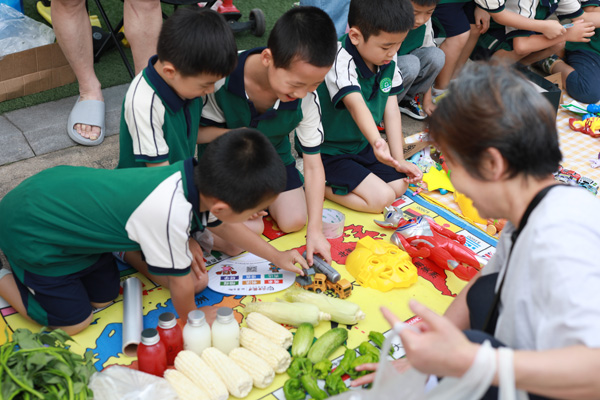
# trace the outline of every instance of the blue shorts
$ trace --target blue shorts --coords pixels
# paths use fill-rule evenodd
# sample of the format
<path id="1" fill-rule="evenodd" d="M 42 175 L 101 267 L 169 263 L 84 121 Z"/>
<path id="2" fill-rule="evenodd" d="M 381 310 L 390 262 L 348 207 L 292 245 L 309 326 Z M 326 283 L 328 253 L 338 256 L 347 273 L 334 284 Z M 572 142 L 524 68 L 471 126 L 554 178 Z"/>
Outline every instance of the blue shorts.
<path id="1" fill-rule="evenodd" d="M 569 95 L 578 101 L 588 104 L 597 103 L 600 99 L 600 56 L 592 51 L 580 50 L 566 51 L 566 62 L 576 70 L 569 74 L 566 80 L 566 89 Z"/>
<path id="2" fill-rule="evenodd" d="M 372 173 L 387 183 L 397 180 L 405 178 L 406 174 L 398 172 L 393 168 L 386 165 L 378 161 L 375 156 L 371 145 L 367 145 L 362 151 L 357 154 L 329 155 L 321 154 L 325 173 L 327 186 L 330 186 L 335 194 L 342 195 L 346 195 L 352 192 L 368 175 Z"/>
<path id="3" fill-rule="evenodd" d="M 285 166 L 286 170 L 287 179 L 286 180 L 286 186 L 284 192 L 299 188 L 303 186 L 303 178 L 302 176 L 296 167 L 296 163 L 295 162 Z"/>
<path id="4" fill-rule="evenodd" d="M 475 25 L 475 16 L 474 18 L 475 4 L 472 0 L 467 2 L 463 2 L 439 4 L 435 9 L 432 16 L 434 31 L 436 37 L 451 37 L 459 35 L 470 30 L 470 25 Z"/>
<path id="5" fill-rule="evenodd" d="M 119 295 L 120 287 L 120 276 L 115 259 L 111 253 L 104 253 L 93 265 L 79 272 L 64 276 L 55 277 L 38 275 L 24 270 L 17 271 L 13 268 L 16 283 L 29 317 L 44 326 L 58 327 L 75 325 L 84 321 L 92 312 L 91 302 L 100 303 L 108 302 L 115 299 Z"/>

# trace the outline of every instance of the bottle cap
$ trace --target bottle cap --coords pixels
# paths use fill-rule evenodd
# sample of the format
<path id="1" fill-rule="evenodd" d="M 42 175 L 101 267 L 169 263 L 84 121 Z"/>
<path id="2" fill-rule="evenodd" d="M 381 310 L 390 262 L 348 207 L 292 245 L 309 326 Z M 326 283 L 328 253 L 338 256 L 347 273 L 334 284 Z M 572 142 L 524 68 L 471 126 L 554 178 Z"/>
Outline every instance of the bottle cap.
<path id="1" fill-rule="evenodd" d="M 158 343 L 160 338 L 157 330 L 153 328 L 147 328 L 142 331 L 141 336 L 141 340 L 142 344 L 149 346 Z"/>
<path id="2" fill-rule="evenodd" d="M 172 328 L 177 324 L 176 319 L 174 314 L 170 312 L 166 312 L 159 315 L 159 319 L 158 326 L 163 329 L 167 329 Z"/>
<path id="3" fill-rule="evenodd" d="M 194 326 L 200 326 L 204 325 L 206 321 L 204 312 L 200 310 L 194 310 L 188 313 L 188 319 L 187 321 L 189 325 Z"/>
<path id="4" fill-rule="evenodd" d="M 217 320 L 220 322 L 228 322 L 233 319 L 233 311 L 231 308 L 227 307 L 220 307 L 217 311 Z"/>

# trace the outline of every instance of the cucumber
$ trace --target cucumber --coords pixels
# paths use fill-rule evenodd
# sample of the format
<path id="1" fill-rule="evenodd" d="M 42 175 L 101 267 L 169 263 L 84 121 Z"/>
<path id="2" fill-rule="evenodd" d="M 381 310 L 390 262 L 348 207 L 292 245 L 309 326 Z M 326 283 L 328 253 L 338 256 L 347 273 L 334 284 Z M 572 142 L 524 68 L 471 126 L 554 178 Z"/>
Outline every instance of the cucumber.
<path id="1" fill-rule="evenodd" d="M 302 358 L 306 357 L 313 342 L 314 338 L 314 328 L 312 324 L 308 323 L 302 323 L 298 328 L 294 336 L 293 340 L 291 353 L 294 358 Z"/>
<path id="2" fill-rule="evenodd" d="M 348 331 L 344 328 L 334 328 L 324 334 L 313 344 L 308 353 L 309 360 L 315 364 L 328 357 L 348 339 Z"/>

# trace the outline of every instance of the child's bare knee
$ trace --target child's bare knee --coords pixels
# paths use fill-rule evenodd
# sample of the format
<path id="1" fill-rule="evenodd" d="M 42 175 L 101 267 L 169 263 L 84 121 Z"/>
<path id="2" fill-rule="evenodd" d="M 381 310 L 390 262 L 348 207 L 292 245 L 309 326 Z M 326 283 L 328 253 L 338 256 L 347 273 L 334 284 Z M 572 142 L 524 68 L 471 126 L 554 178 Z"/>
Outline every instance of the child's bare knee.
<path id="1" fill-rule="evenodd" d="M 209 279 L 208 278 L 208 273 L 204 273 L 199 277 L 200 278 L 195 280 L 194 289 L 194 293 L 197 294 L 201 292 L 205 289 L 207 288 Z"/>
<path id="2" fill-rule="evenodd" d="M 386 185 L 381 190 L 377 191 L 376 195 L 373 196 L 367 200 L 369 212 L 374 213 L 383 213 L 384 208 L 392 204 L 396 197 L 395 192 L 390 186 Z"/>
<path id="3" fill-rule="evenodd" d="M 68 335 L 72 336 L 82 331 L 90 325 L 92 321 L 93 315 L 93 313 L 89 313 L 91 314 L 83 321 L 77 324 L 69 326 L 59 326 L 49 327 L 52 329 L 61 329 L 67 333 Z"/>
<path id="4" fill-rule="evenodd" d="M 282 218 L 276 222 L 280 230 L 284 232 L 289 233 L 295 232 L 301 230 L 306 224 L 306 214 L 295 213 L 294 215 L 287 216 L 286 218 Z"/>

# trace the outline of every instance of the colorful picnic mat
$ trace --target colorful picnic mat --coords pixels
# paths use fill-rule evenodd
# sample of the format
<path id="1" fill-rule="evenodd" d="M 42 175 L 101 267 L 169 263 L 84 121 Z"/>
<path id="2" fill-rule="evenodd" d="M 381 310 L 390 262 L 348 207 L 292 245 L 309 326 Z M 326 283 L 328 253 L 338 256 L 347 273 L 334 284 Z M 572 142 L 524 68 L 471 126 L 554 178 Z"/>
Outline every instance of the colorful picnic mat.
<path id="1" fill-rule="evenodd" d="M 395 312 L 401 319 L 408 320 L 413 316 L 407 305 L 409 299 L 415 298 L 442 314 L 454 297 L 467 284 L 450 272 L 440 272 L 419 268 L 419 278 L 416 284 L 406 289 L 395 289 L 385 293 L 369 288 L 361 287 L 347 271 L 344 266 L 347 255 L 354 249 L 357 240 L 366 236 L 388 241 L 394 230 L 386 230 L 377 226 L 372 219 L 382 219 L 382 216 L 352 211 L 326 200 L 325 207 L 341 211 L 345 216 L 344 232 L 340 238 L 330 240 L 332 246 L 333 266 L 353 285 L 353 293 L 348 300 L 358 303 L 367 316 L 355 326 L 348 326 L 349 331 L 348 347 L 354 348 L 367 338 L 369 331 L 373 330 L 382 332 L 389 331 L 389 326 L 380 314 L 379 307 L 385 305 Z M 114 364 L 136 366 L 136 358 L 125 356 L 122 352 L 122 330 L 123 310 L 122 297 L 120 296 L 113 304 L 95 312 L 92 325 L 75 337 L 74 351 L 82 353 L 89 348 L 95 355 L 95 366 L 100 370 Z M 466 244 L 485 260 L 491 256 L 495 249 L 496 240 L 453 214 L 419 196 L 408 193 L 394 203 L 410 216 L 428 215 L 441 225 L 466 236 Z M 121 269 L 122 280 L 135 275 L 143 281 L 143 315 L 144 328 L 156 327 L 159 314 L 166 311 L 174 312 L 169 291 L 153 283 L 131 269 Z M 235 310 L 237 321 L 242 322 L 243 317 L 241 312 L 245 305 L 254 301 L 272 301 L 281 296 L 281 292 L 257 296 L 226 296 L 208 289 L 196 296 L 197 306 L 214 305 L 231 307 Z M 278 249 L 296 248 L 301 254 L 304 250 L 306 230 L 292 234 L 283 234 L 267 219 L 266 238 Z M 9 306 L 0 304 L 0 330 L 12 331 L 22 327 L 37 331 L 40 327 L 24 319 Z M 284 399 L 281 388 L 287 378 L 287 374 L 280 374 L 268 389 L 262 390 L 254 388 L 248 399 L 268 398 L 273 399 Z M 318 337 L 337 324 L 330 322 L 322 322 L 314 331 Z M 338 357 L 343 353 L 340 348 L 332 357 Z M 0 337 L 0 344 L 6 340 Z"/>

